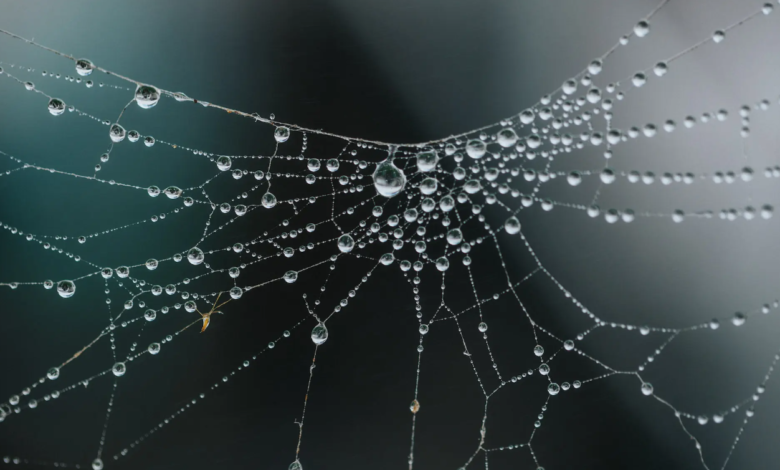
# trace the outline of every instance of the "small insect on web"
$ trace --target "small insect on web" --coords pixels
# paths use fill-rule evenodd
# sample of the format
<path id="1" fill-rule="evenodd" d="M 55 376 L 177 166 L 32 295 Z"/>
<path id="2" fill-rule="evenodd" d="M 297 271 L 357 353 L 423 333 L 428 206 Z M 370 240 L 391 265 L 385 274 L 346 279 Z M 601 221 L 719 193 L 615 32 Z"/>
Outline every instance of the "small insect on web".
<path id="1" fill-rule="evenodd" d="M 397 144 L 342 136 L 279 121 L 193 98 L 123 76 L 87 59 L 68 55 L 1 29 L 4 41 L 16 40 L 74 62 L 76 76 L 65 75 L 64 82 L 92 89 L 100 73 L 117 84 L 98 84 L 96 91 L 121 95 L 127 102 L 116 119 L 86 111 L 90 106 L 48 94 L 46 87 L 62 77 L 54 72 L 40 72 L 42 83 L 35 84 L 33 67 L 3 63 L 1 86 L 19 93 L 29 93 L 57 119 L 79 118 L 84 127 L 98 128 L 107 147 L 90 175 L 33 162 L 34 157 L 0 149 L 9 165 L 4 180 L 36 171 L 112 190 L 127 190 L 166 209 L 139 220 L 127 219 L 89 234 L 39 234 L 3 221 L 4 232 L 69 263 L 68 279 L 53 282 L 43 270 L 32 280 L 4 280 L 0 285 L 21 292 L 57 290 L 59 302 L 71 302 L 102 283 L 108 318 L 75 353 L 57 351 L 68 359 L 48 371 L 0 405 L 0 422 L 10 427 L 65 401 L 59 398 L 85 392 L 91 382 L 114 380 L 92 469 L 98 470 L 143 451 L 142 445 L 256 361 L 261 365 L 279 344 L 292 344 L 299 327 L 313 351 L 299 417 L 294 415 L 298 437 L 293 456 L 290 443 L 288 470 L 317 467 L 317 455 L 306 455 L 303 439 L 307 408 L 317 397 L 316 366 L 328 360 L 328 346 L 348 334 L 335 324 L 374 285 L 400 273 L 413 315 L 397 325 L 413 331 L 415 340 L 414 387 L 397 407 L 411 416 L 411 436 L 406 461 L 411 470 L 420 451 L 418 437 L 430 423 L 425 416 L 440 397 L 426 394 L 426 347 L 438 333 L 459 349 L 457 360 L 467 362 L 482 400 L 472 448 L 451 448 L 463 469 L 485 464 L 507 451 L 522 450 L 538 469 L 545 464 L 542 450 L 551 445 L 536 434 L 561 397 L 610 377 L 626 376 L 636 380 L 635 394 L 649 398 L 677 423 L 703 468 L 716 464 L 688 424 L 721 423 L 739 411 L 745 415 L 722 463 L 727 466 L 780 357 L 774 354 L 756 391 L 721 410 L 683 412 L 646 374 L 670 345 L 695 332 L 715 331 L 726 321 L 739 328 L 750 318 L 777 311 L 776 299 L 751 310 L 679 327 L 612 322 L 590 309 L 552 273 L 523 228 L 527 211 L 540 206 L 542 213 L 560 209 L 609 224 L 668 221 L 677 224 L 694 219 L 769 220 L 775 211 L 770 203 L 749 203 L 738 208 L 676 208 L 663 212 L 599 207 L 603 191 L 616 182 L 686 186 L 702 180 L 715 184 L 754 181 L 758 173 L 746 165 L 740 171 L 714 170 L 710 176 L 671 169 L 661 172 L 614 169 L 620 153 L 632 141 L 678 130 L 677 120 L 619 128 L 615 112 L 634 95 L 672 72 L 674 65 L 698 49 L 721 43 L 738 28 L 774 11 L 773 3 L 759 4 L 750 14 L 681 51 L 613 83 L 601 83 L 611 58 L 622 48 L 651 35 L 653 19 L 667 1 L 662 2 L 614 46 L 533 106 L 497 123 L 454 136 L 423 143 Z M 231 301 L 231 312 L 208 332 L 230 325 L 239 306 L 264 293 L 283 296 L 285 286 L 293 290 L 296 313 L 282 332 L 258 332 L 268 343 L 140 436 L 103 454 L 115 400 L 129 373 L 142 373 L 170 347 L 201 321 L 201 334 L 210 326 L 211 316 Z M 228 119 L 246 119 L 263 130 L 272 151 L 253 155 L 235 154 L 129 128 L 127 112 L 155 113 L 162 107 L 192 105 L 232 115 Z M 209 176 L 189 186 L 178 173 L 166 184 L 135 184 L 128 178 L 104 179 L 121 149 L 136 144 L 139 150 L 185 155 L 209 167 Z M 174 228 L 196 238 L 160 257 L 121 256 L 124 264 L 109 268 L 87 244 L 152 224 Z M 523 435 L 492 432 L 489 406 L 520 385 L 543 391 L 537 417 L 525 423 Z M 540 279 L 550 283 L 588 325 L 577 334 L 565 337 L 524 299 L 521 288 Z M 664 340 L 646 359 L 629 367 L 618 367 L 584 341 L 591 335 L 610 328 L 624 335 L 663 336 Z M 729 118 L 739 114 L 741 126 L 725 129 L 748 141 L 754 112 L 770 110 L 771 101 L 765 97 L 736 111 L 722 108 L 683 118 L 681 128 L 692 129 L 699 124 L 730 125 Z M 510 315 L 520 319 L 534 343 L 518 341 L 517 357 L 505 355 L 501 328 L 491 327 Z M 573 157 L 591 149 L 601 151 L 603 167 L 583 170 Z M 3 462 L 74 467 L 78 464 L 8 455 Z M 533 264 L 519 276 L 512 249 L 518 245 Z M 595 191 L 570 203 L 567 197 L 590 180 L 597 182 Z M 567 369 L 568 358 L 587 360 L 597 373 Z M 485 271 L 500 279 L 486 295 Z M 780 166 L 766 167 L 765 179 L 780 178 Z M 198 219 L 195 233 L 180 221 L 184 216 Z M 75 369 L 85 356 L 95 360 L 88 371 Z M 162 249 L 130 241 L 151 255 Z M 70 262 L 89 269 L 79 277 Z M 111 301 L 122 296 L 118 314 Z M 567 184 L 553 192 L 556 179 Z M 554 197 L 541 194 L 549 186 Z M 98 350 L 110 342 L 110 352 Z"/>

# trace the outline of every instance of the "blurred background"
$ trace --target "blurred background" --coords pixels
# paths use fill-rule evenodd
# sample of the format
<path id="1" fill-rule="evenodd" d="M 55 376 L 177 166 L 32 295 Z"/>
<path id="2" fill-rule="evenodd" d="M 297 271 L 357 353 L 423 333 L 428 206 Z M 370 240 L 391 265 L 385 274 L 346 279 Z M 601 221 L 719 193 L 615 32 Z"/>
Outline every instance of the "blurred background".
<path id="1" fill-rule="evenodd" d="M 221 105 L 343 135 L 393 142 L 415 142 L 446 137 L 517 115 L 603 54 L 659 3 L 655 0 L 449 1 L 206 1 L 1 1 L 0 27 L 133 78 Z M 656 394 L 686 413 L 714 415 L 752 396 L 778 349 L 779 311 L 753 317 L 738 329 L 725 320 L 737 311 L 749 311 L 778 298 L 778 218 L 746 220 L 643 218 L 613 225 L 561 207 L 545 213 L 537 205 L 520 213 L 523 232 L 546 268 L 581 302 L 607 322 L 679 328 L 723 318 L 721 329 L 690 332 L 677 337 L 642 375 L 654 385 Z M 255 290 L 216 319 L 203 336 L 188 330 L 155 356 L 129 365 L 115 395 L 102 458 L 107 468 L 150 469 L 285 468 L 293 459 L 313 348 L 302 293 L 317 290 L 323 280 L 302 277 L 297 284 Z M 764 178 L 764 168 L 778 164 L 779 11 L 729 32 L 721 44 L 708 43 L 671 65 L 668 74 L 630 92 L 615 110 L 614 125 L 623 129 L 676 119 L 678 130 L 618 145 L 610 166 L 618 170 L 707 173 L 755 169 L 753 181 L 717 185 L 709 177 L 690 184 L 630 184 L 624 177 L 601 191 L 600 206 L 665 213 L 780 203 L 777 178 Z M 300 456 L 304 468 L 407 468 L 419 338 L 412 291 L 399 269 L 376 273 L 345 310 L 328 322 L 331 337 L 318 353 Z M 182 206 L 180 202 L 149 198 L 132 190 L 27 169 L 0 177 L 0 221 L 34 234 L 69 236 L 52 243 L 102 266 L 135 264 L 188 249 L 200 240 L 209 211 L 200 207 L 78 244 L 75 237 L 118 227 Z M 615 376 L 554 396 L 532 443 L 543 468 L 700 468 L 699 454 L 670 409 L 641 394 L 636 376 Z M 0 397 L 13 395 L 92 340 L 108 321 L 103 282 L 95 277 L 78 284 L 78 294 L 66 301 L 36 285 L 0 289 L 2 375 Z M 454 323 L 441 322 L 424 338 L 415 444 L 415 469 L 460 468 L 478 447 L 485 401 Z M 108 144 L 106 127 L 69 113 L 56 119 L 45 111 L 45 99 L 0 76 L 0 150 L 38 165 L 89 176 Z M 106 377 L 0 424 L 0 455 L 87 466 L 96 456 L 114 379 Z M 607 62 L 599 83 L 624 80 L 760 9 L 761 1 L 676 0 L 652 18 L 650 35 L 620 48 Z M 232 155 L 268 154 L 273 150 L 272 127 L 167 98 L 149 113 L 131 106 L 121 120 L 125 127 L 179 145 Z M 2 35 L 0 57 L 4 69 L 91 114 L 114 121 L 133 91 L 80 86 L 40 75 L 42 70 L 76 76 L 71 62 Z M 159 145 L 149 147 L 117 145 L 98 176 L 141 186 L 197 186 L 216 171 L 207 159 Z M 546 398 L 546 380 L 536 374 L 524 383 L 503 389 L 490 400 L 485 448 L 527 443 Z M 0 234 L 0 282 L 76 278 L 95 270 L 3 230 Z M 513 299 L 504 297 L 486 309 L 492 352 L 504 376 L 518 375 L 537 365 L 532 333 Z M 733 468 L 766 468 L 777 459 L 776 428 L 780 403 L 773 376 L 728 463 Z M 560 338 L 572 337 L 592 325 L 549 279 L 537 274 L 517 291 L 533 319 Z M 613 367 L 633 370 L 670 335 L 600 328 L 577 346 Z M 720 424 L 683 421 L 700 442 L 709 468 L 721 467 L 745 418 L 743 408 Z M 56 386 L 74 383 L 112 365 L 105 338 L 60 376 Z M 494 251 L 474 252 L 477 289 L 484 297 L 503 289 L 506 281 Z M 542 197 L 588 205 L 599 183 L 595 177 L 572 189 L 561 178 L 543 187 Z M 595 378 L 604 370 L 584 358 L 567 356 L 550 363 L 558 382 Z M 285 216 L 242 220 L 207 248 L 250 240 Z M 498 386 L 477 330 L 478 318 L 469 315 L 462 325 L 487 389 Z M 522 243 L 506 236 L 501 248 L 516 281 L 536 268 Z M 214 391 L 212 384 L 300 320 L 291 337 Z M 600 169 L 604 163 L 598 148 L 556 158 L 553 170 Z M 526 448 L 489 453 L 490 469 L 538 467 Z M 209 396 L 115 462 L 112 457 L 206 390 Z M 354 261 L 328 287 L 336 301 L 367 272 L 368 263 Z M 147 326 L 138 348 L 185 325 L 179 310 Z M 422 305 L 435 309 L 440 299 L 437 273 L 423 273 Z M 750 112 L 750 138 L 740 138 L 739 106 L 770 99 L 770 109 Z M 684 129 L 683 118 L 728 108 L 730 118 Z M 447 287 L 464 307 L 474 303 L 463 271 Z M 307 155 L 330 159 L 333 147 L 312 137 Z M 137 333 L 118 334 L 116 354 L 126 355 Z M 111 285 L 114 316 L 128 293 Z M 127 89 L 127 83 L 95 73 L 91 78 Z M 207 292 L 230 287 L 206 283 L 191 289 Z M 468 468 L 487 467 L 482 453 Z M 264 271 L 239 280 L 269 278 Z M 19 166 L 5 160 L 3 171 Z"/>

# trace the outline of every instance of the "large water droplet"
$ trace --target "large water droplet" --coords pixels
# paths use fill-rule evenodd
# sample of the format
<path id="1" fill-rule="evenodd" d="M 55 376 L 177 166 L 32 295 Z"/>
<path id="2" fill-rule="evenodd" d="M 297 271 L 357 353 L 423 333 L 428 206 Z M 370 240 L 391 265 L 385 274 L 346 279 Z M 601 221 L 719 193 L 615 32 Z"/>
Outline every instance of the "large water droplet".
<path id="1" fill-rule="evenodd" d="M 521 228 L 521 224 L 517 218 L 513 216 L 508 219 L 505 223 L 505 229 L 508 234 L 513 235 L 519 233 Z"/>
<path id="2" fill-rule="evenodd" d="M 324 323 L 320 323 L 312 329 L 311 338 L 315 345 L 320 345 L 326 342 L 328 338 L 328 331 Z"/>
<path id="3" fill-rule="evenodd" d="M 52 98 L 48 104 L 48 110 L 52 115 L 57 116 L 63 114 L 66 108 L 65 103 L 61 99 L 57 98 Z"/>
<path id="4" fill-rule="evenodd" d="M 136 90 L 135 97 L 137 104 L 144 109 L 149 109 L 157 105 L 160 99 L 160 91 L 156 87 L 149 85 L 139 85 Z"/>
<path id="5" fill-rule="evenodd" d="M 63 280 L 58 282 L 57 287 L 57 291 L 59 295 L 63 298 L 69 298 L 73 296 L 76 290 L 75 283 L 71 280 Z"/>
<path id="6" fill-rule="evenodd" d="M 77 74 L 81 76 L 86 76 L 90 75 L 95 67 L 93 63 L 90 60 L 81 58 L 77 60 L 75 65 L 76 67 Z"/>
<path id="7" fill-rule="evenodd" d="M 395 196 L 403 190 L 406 182 L 406 178 L 402 170 L 395 166 L 390 156 L 389 158 L 378 164 L 373 175 L 374 186 L 380 195 L 389 198 Z"/>
<path id="8" fill-rule="evenodd" d="M 197 247 L 193 247 L 188 251 L 187 256 L 188 261 L 193 265 L 197 265 L 201 264 L 204 260 L 205 256 L 202 250 Z"/>
<path id="9" fill-rule="evenodd" d="M 116 362 L 112 368 L 112 371 L 115 376 L 119 377 L 124 375 L 126 371 L 126 367 L 124 363 L 122 362 Z"/>
<path id="10" fill-rule="evenodd" d="M 353 238 L 350 234 L 346 234 L 341 236 L 338 240 L 338 248 L 342 253 L 346 253 L 351 252 L 354 247 L 355 243 Z"/>
<path id="11" fill-rule="evenodd" d="M 261 199 L 261 203 L 264 208 L 268 209 L 272 208 L 277 204 L 277 200 L 275 196 L 271 193 L 270 192 L 266 192 L 262 197 Z"/>
<path id="12" fill-rule="evenodd" d="M 118 143 L 124 140 L 126 136 L 126 131 L 122 126 L 117 123 L 111 125 L 109 133 L 110 138 L 114 143 Z"/>
<path id="13" fill-rule="evenodd" d="M 476 159 L 482 158 L 486 152 L 486 144 L 482 141 L 477 139 L 473 139 L 468 142 L 466 146 L 466 151 L 469 157 Z"/>
<path id="14" fill-rule="evenodd" d="M 418 170 L 421 172 L 426 172 L 430 171 L 434 169 L 438 160 L 436 152 L 431 150 L 418 153 L 416 158 Z"/>

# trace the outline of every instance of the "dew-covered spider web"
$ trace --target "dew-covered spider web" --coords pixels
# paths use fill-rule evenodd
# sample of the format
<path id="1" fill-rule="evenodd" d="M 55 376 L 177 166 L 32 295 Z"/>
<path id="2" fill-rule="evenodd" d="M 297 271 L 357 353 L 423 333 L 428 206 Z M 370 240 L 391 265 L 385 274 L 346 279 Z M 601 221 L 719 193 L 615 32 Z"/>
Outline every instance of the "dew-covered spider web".
<path id="1" fill-rule="evenodd" d="M 17 97 L 24 107 L 1 110 L 7 116 L 35 116 L 39 138 L 81 153 L 70 161 L 26 154 L 6 130 L 0 136 L 4 205 L 25 205 L 25 193 L 44 193 L 55 211 L 79 211 L 84 224 L 35 216 L 38 207 L 28 206 L 34 227 L 3 215 L 2 246 L 23 254 L 24 265 L 2 263 L 3 315 L 20 315 L 29 326 L 23 331 L 4 329 L 2 341 L 34 337 L 36 329 L 54 325 L 60 333 L 40 350 L 47 368 L 2 374 L 3 390 L 13 390 L 0 406 L 0 428 L 18 438 L 0 443 L 3 464 L 65 468 L 135 468 L 147 449 L 197 423 L 201 413 L 214 413 L 214 400 L 247 410 L 244 419 L 267 427 L 236 446 L 270 445 L 285 455 L 288 470 L 321 468 L 322 446 L 343 453 L 360 453 L 353 445 L 327 435 L 338 425 L 357 435 L 385 428 L 390 435 L 403 428 L 403 447 L 372 441 L 372 458 L 409 468 L 557 468 L 556 444 L 574 427 L 579 413 L 595 400 L 587 391 L 618 380 L 626 403 L 649 410 L 651 419 L 671 423 L 666 437 L 704 469 L 725 468 L 739 449 L 773 379 L 778 352 L 759 358 L 762 374 L 729 389 L 728 401 L 689 401 L 663 375 L 686 364 L 663 361 L 667 351 L 688 340 L 702 351 L 717 347 L 724 330 L 769 321 L 780 305 L 774 298 L 756 299 L 738 310 L 704 310 L 687 323 L 622 321 L 620 312 L 595 310 L 583 298 L 582 286 L 570 288 L 564 264 L 551 268 L 537 249 L 546 238 L 528 236 L 529 225 L 548 216 L 585 220 L 598 232 L 638 226 L 672 228 L 683 241 L 688 230 L 718 231 L 739 224 L 770 231 L 777 193 L 759 190 L 780 177 L 776 157 L 752 155 L 752 140 L 778 127 L 777 96 L 756 96 L 746 88 L 738 106 L 716 103 L 688 114 L 635 122 L 619 119 L 620 112 L 648 89 L 662 89 L 677 68 L 704 50 L 716 49 L 761 22 L 778 26 L 773 3 L 744 5 L 746 13 L 672 55 L 641 57 L 644 68 L 624 75 L 609 75 L 633 46 L 653 40 L 654 25 L 668 4 L 665 0 L 627 30 L 615 45 L 569 78 L 550 77 L 553 90 L 514 115 L 475 130 L 423 143 L 391 143 L 348 137 L 285 122 L 137 80 L 145 71 L 121 71 L 1 29 L 0 48 L 28 51 L 39 63 L 0 60 L 0 94 Z M 694 143 L 707 128 L 732 140 L 744 153 L 728 168 L 715 168 L 688 146 L 668 168 L 648 160 L 638 169 L 620 163 L 624 156 L 672 136 Z M 690 206 L 666 197 L 664 209 L 644 208 L 641 197 L 625 204 L 608 196 L 615 186 L 641 192 L 644 185 L 693 192 L 701 188 L 737 188 L 729 205 L 703 199 Z M 194 442 L 172 448 L 173 454 L 208 447 L 203 469 L 219 467 L 220 446 L 209 446 L 210 435 L 228 432 L 216 421 Z M 349 412 L 357 382 L 400 392 Z M 206 136 L 197 131 L 168 131 L 173 122 L 197 122 L 205 116 L 220 123 Z M 395 349 L 355 371 L 362 351 L 391 349 Z M 94 423 L 77 437 L 62 434 L 75 422 Z M 441 393 L 447 374 L 457 374 L 464 382 Z M 275 400 L 274 393 L 295 398 L 295 409 Z M 403 378 L 382 370 L 388 363 L 407 371 Z M 550 320 L 548 309 L 565 311 L 564 320 Z M 736 347 L 747 348 L 754 340 L 747 334 Z M 520 402 L 532 412 L 508 412 Z M 264 385 L 248 387 L 250 375 Z"/>

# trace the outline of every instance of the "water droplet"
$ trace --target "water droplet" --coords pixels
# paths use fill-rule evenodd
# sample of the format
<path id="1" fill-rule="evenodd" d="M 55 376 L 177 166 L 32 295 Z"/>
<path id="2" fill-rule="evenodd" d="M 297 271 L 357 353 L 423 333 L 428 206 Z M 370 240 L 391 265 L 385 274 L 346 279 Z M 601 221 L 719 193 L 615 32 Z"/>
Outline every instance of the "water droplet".
<path id="1" fill-rule="evenodd" d="M 466 152 L 468 156 L 474 159 L 480 159 L 485 155 L 486 151 L 486 144 L 482 141 L 477 139 L 473 139 L 467 142 L 466 148 Z"/>
<path id="2" fill-rule="evenodd" d="M 636 36 L 641 38 L 646 36 L 650 30 L 650 25 L 648 21 L 642 20 L 637 23 L 634 28 L 634 33 Z"/>
<path id="3" fill-rule="evenodd" d="M 461 230 L 457 228 L 448 231 L 446 236 L 447 242 L 451 245 L 457 245 L 461 243 L 463 239 L 463 235 Z"/>
<path id="4" fill-rule="evenodd" d="M 193 265 L 200 265 L 204 261 L 205 257 L 204 253 L 201 249 L 197 247 L 193 247 L 188 251 L 187 256 L 187 260 Z"/>
<path id="5" fill-rule="evenodd" d="M 103 463 L 101 459 L 99 457 L 92 462 L 92 469 L 95 470 L 102 470 L 103 468 Z"/>
<path id="6" fill-rule="evenodd" d="M 506 220 L 504 227 L 506 232 L 511 235 L 519 233 L 521 229 L 521 225 L 518 219 L 513 216 Z"/>
<path id="7" fill-rule="evenodd" d="M 122 362 L 116 362 L 112 368 L 112 371 L 115 376 L 120 377 L 124 375 L 126 371 L 126 367 L 124 363 Z"/>
<path id="8" fill-rule="evenodd" d="M 487 331 L 488 327 L 486 323 L 484 322 L 480 322 L 478 326 L 478 330 L 483 333 Z"/>
<path id="9" fill-rule="evenodd" d="M 312 329 L 311 338 L 315 345 L 320 345 L 326 342 L 328 338 L 328 332 L 327 328 L 324 323 L 320 323 Z"/>
<path id="10" fill-rule="evenodd" d="M 653 394 L 654 390 L 653 386 L 649 383 L 647 382 L 643 382 L 641 386 L 641 391 L 643 395 L 648 396 Z"/>
<path id="11" fill-rule="evenodd" d="M 54 116 L 58 116 L 64 113 L 66 106 L 62 100 L 58 98 L 51 98 L 48 104 L 48 111 Z"/>
<path id="12" fill-rule="evenodd" d="M 725 38 L 725 32 L 721 30 L 717 30 L 713 35 L 712 38 L 715 43 L 719 43 L 723 41 Z"/>
<path id="13" fill-rule="evenodd" d="M 355 242 L 351 235 L 345 234 L 339 238 L 337 243 L 338 245 L 338 249 L 343 253 L 347 253 L 352 251 L 355 245 Z"/>
<path id="14" fill-rule="evenodd" d="M 303 470 L 303 468 L 299 460 L 295 460 L 294 462 L 289 465 L 288 470 Z"/>
<path id="15" fill-rule="evenodd" d="M 241 287 L 235 286 L 234 287 L 230 289 L 229 294 L 231 298 L 235 300 L 240 299 L 243 294 L 243 290 Z"/>
<path id="16" fill-rule="evenodd" d="M 277 200 L 275 196 L 271 193 L 270 192 L 266 192 L 262 197 L 261 199 L 261 203 L 264 208 L 268 209 L 272 208 L 277 204 Z"/>
<path id="17" fill-rule="evenodd" d="M 290 129 L 285 126 L 280 126 L 275 129 L 274 134 L 275 141 L 279 143 L 284 143 L 289 139 L 290 135 Z"/>
<path id="18" fill-rule="evenodd" d="M 160 99 L 160 91 L 156 87 L 149 85 L 139 85 L 136 90 L 135 95 L 135 99 L 140 108 L 149 109 L 157 105 Z"/>
<path id="19" fill-rule="evenodd" d="M 420 407 L 420 405 L 419 401 L 415 399 L 415 400 L 412 401 L 409 408 L 412 413 L 415 414 L 419 411 Z"/>
<path id="20" fill-rule="evenodd" d="M 217 168 L 221 171 L 226 171 L 230 169 L 232 165 L 232 161 L 230 157 L 226 156 L 221 156 L 216 160 Z"/>
<path id="21" fill-rule="evenodd" d="M 288 283 L 293 283 L 297 280 L 298 276 L 298 272 L 290 270 L 285 273 L 283 277 L 284 277 L 284 280 Z"/>
<path id="22" fill-rule="evenodd" d="M 389 198 L 395 196 L 403 190 L 406 183 L 406 178 L 403 172 L 393 164 L 392 157 L 389 158 L 378 164 L 373 175 L 374 186 L 380 195 Z"/>
<path id="23" fill-rule="evenodd" d="M 148 346 L 147 351 L 152 355 L 156 355 L 160 352 L 161 348 L 161 344 L 157 342 L 153 342 L 155 343 L 152 343 Z"/>
<path id="24" fill-rule="evenodd" d="M 58 282 L 57 287 L 57 291 L 61 298 L 69 298 L 73 296 L 76 290 L 76 287 L 74 282 L 70 280 L 63 280 Z"/>
<path id="25" fill-rule="evenodd" d="M 438 187 L 438 183 L 436 179 L 430 177 L 425 179 L 420 183 L 419 188 L 423 195 L 431 195 L 436 192 Z"/>
<path id="26" fill-rule="evenodd" d="M 512 128 L 505 128 L 497 133 L 497 141 L 501 147 L 508 148 L 514 146 L 518 140 L 518 136 Z"/>
<path id="27" fill-rule="evenodd" d="M 558 394 L 560 390 L 560 386 L 556 383 L 550 383 L 547 388 L 548 393 L 553 396 Z"/>
<path id="28" fill-rule="evenodd" d="M 114 143 L 118 143 L 124 140 L 126 136 L 126 132 L 124 128 L 117 123 L 111 125 L 109 133 L 110 138 Z"/>
<path id="29" fill-rule="evenodd" d="M 635 87 L 641 87 L 646 83 L 647 79 L 646 75 L 642 72 L 636 72 L 632 78 L 632 82 Z"/>
<path id="30" fill-rule="evenodd" d="M 47 373 L 47 378 L 50 380 L 55 380 L 59 377 L 60 371 L 58 367 L 52 367 Z"/>
<path id="31" fill-rule="evenodd" d="M 427 172 L 433 170 L 436 166 L 438 159 L 436 152 L 431 150 L 417 153 L 416 159 L 418 170 L 421 172 Z"/>
<path id="32" fill-rule="evenodd" d="M 75 66 L 77 74 L 81 76 L 88 76 L 91 74 L 95 67 L 93 63 L 89 59 L 80 59 L 76 60 Z"/>
<path id="33" fill-rule="evenodd" d="M 443 272 L 449 269 L 449 262 L 447 258 L 445 257 L 439 257 L 436 261 L 435 263 L 437 270 Z"/>

